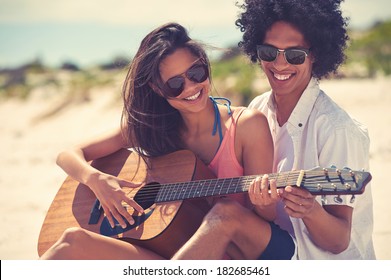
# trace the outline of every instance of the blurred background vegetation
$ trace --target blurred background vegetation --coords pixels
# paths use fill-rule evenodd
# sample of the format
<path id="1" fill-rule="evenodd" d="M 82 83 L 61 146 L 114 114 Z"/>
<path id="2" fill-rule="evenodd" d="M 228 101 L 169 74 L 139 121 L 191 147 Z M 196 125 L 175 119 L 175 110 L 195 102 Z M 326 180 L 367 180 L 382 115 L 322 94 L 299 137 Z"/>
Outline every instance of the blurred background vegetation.
<path id="1" fill-rule="evenodd" d="M 49 95 L 56 94 L 61 94 L 65 97 L 60 107 L 53 109 L 53 113 L 75 102 L 88 102 L 91 98 L 90 94 L 93 89 L 108 87 L 113 89 L 113 95 L 120 100 L 122 83 L 125 77 L 127 68 L 129 64 L 129 59 L 122 57 L 115 57 L 111 62 L 86 69 L 83 69 L 71 61 L 65 61 L 59 68 L 51 68 L 46 66 L 38 59 L 14 68 L 0 69 L 0 102 L 10 98 L 28 100 L 31 96 L 35 89 L 39 88 Z M 360 79 L 391 75 L 391 20 L 377 23 L 367 30 L 361 31 L 350 31 L 350 44 L 346 52 L 348 58 L 345 64 L 330 78 L 351 78 Z M 235 104 L 247 105 L 252 98 L 268 89 L 268 83 L 259 66 L 251 63 L 240 51 L 237 47 L 230 47 L 223 55 L 212 61 L 212 74 L 215 91 L 213 95 L 229 97 Z"/>

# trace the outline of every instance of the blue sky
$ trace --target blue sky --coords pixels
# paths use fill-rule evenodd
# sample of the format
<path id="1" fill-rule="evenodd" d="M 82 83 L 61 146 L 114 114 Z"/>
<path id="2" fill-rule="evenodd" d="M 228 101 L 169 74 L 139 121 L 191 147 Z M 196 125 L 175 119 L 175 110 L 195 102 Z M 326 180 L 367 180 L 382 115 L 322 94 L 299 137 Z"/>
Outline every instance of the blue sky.
<path id="1" fill-rule="evenodd" d="M 192 37 L 212 45 L 222 47 L 236 44 L 241 35 L 234 25 L 234 21 L 239 11 L 235 4 L 235 0 L 114 0 L 0 0 L 0 68 L 16 66 L 39 57 L 44 63 L 55 66 L 59 65 L 65 61 L 72 61 L 84 66 L 106 62 L 118 54 L 130 57 L 134 54 L 141 40 L 150 30 L 163 23 L 170 21 L 176 21 L 187 27 Z M 345 0 L 342 6 L 345 15 L 351 18 L 350 25 L 355 28 L 365 28 L 371 25 L 377 20 L 387 19 L 391 18 L 391 0 Z"/>

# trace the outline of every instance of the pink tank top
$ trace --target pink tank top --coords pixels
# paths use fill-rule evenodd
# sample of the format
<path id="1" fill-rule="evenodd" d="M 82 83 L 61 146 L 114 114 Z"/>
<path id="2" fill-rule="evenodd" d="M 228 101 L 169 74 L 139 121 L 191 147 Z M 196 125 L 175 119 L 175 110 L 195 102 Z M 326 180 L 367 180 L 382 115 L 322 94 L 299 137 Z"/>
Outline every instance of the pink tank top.
<path id="1" fill-rule="evenodd" d="M 235 149 L 235 136 L 237 121 L 240 116 L 245 109 L 245 107 L 235 109 L 227 125 L 227 129 L 225 133 L 222 141 L 218 150 L 208 167 L 218 178 L 227 178 L 243 176 L 244 172 L 243 168 L 236 158 Z M 237 194 L 229 196 L 234 199 L 243 205 L 247 204 L 246 203 L 246 194 Z"/>

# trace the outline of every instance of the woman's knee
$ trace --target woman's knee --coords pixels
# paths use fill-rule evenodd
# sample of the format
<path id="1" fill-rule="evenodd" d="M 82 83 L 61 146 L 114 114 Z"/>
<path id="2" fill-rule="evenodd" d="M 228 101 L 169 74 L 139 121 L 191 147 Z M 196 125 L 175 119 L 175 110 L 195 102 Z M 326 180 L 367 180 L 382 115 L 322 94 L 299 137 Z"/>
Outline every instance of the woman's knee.
<path id="1" fill-rule="evenodd" d="M 84 242 L 89 236 L 86 230 L 83 229 L 78 227 L 73 227 L 65 230 L 60 239 L 60 242 L 63 243 L 70 245 L 79 245 L 84 243 Z"/>
<path id="2" fill-rule="evenodd" d="M 207 219 L 211 219 L 218 220 L 227 225 L 227 223 L 231 224 L 231 226 L 234 224 L 240 224 L 241 217 L 243 217 L 243 216 L 247 210 L 247 209 L 235 201 L 230 199 L 225 199 L 225 198 L 217 201 L 215 204 L 206 216 L 205 218 Z"/>
<path id="3" fill-rule="evenodd" d="M 87 238 L 88 234 L 84 229 L 73 227 L 74 228 L 69 228 L 64 231 L 62 235 L 55 244 L 44 253 L 41 257 L 41 259 L 77 259 L 79 256 L 80 250 L 83 251 L 82 246 Z"/>

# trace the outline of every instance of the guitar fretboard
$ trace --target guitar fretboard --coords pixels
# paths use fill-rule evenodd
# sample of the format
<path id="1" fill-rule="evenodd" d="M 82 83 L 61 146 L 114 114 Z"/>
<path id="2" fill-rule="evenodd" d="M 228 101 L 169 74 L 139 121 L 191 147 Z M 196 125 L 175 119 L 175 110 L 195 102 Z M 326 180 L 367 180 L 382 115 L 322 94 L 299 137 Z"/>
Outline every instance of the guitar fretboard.
<path id="1" fill-rule="evenodd" d="M 185 182 L 166 184 L 161 185 L 160 189 L 156 198 L 156 202 L 164 202 L 182 200 L 192 198 L 199 198 L 213 196 L 217 196 L 247 192 L 250 184 L 258 175 L 251 176 L 246 176 L 230 178 L 214 179 L 202 180 Z M 296 185 L 301 171 L 294 171 L 292 172 L 288 172 L 272 174 L 268 174 L 269 179 L 275 179 L 277 184 L 277 188 L 281 188 L 290 185 Z"/>

